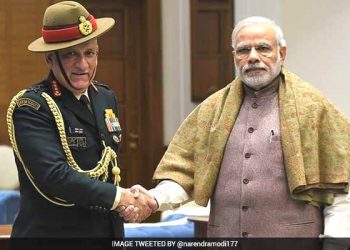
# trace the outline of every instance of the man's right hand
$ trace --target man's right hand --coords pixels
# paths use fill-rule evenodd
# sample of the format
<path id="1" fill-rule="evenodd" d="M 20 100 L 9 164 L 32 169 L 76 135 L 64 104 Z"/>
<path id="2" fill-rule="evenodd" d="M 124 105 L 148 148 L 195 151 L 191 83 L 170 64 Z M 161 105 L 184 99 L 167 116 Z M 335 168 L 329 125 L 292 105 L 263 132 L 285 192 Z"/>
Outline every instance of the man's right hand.
<path id="1" fill-rule="evenodd" d="M 125 221 L 132 222 L 140 222 L 144 220 L 150 216 L 152 212 L 156 212 L 158 205 L 154 197 L 145 189 L 141 185 L 136 185 L 129 189 L 123 189 L 120 202 L 117 208 L 120 216 L 124 218 Z"/>
<path id="2" fill-rule="evenodd" d="M 133 194 L 130 189 L 124 189 L 124 188 L 120 190 L 122 190 L 121 197 L 120 201 L 116 209 L 120 216 L 124 218 L 124 220 L 128 221 L 129 222 L 139 222 L 138 217 L 139 219 L 139 209 L 136 205 L 136 201 L 138 198 L 138 194 Z M 124 216 L 121 215 L 124 214 Z"/>

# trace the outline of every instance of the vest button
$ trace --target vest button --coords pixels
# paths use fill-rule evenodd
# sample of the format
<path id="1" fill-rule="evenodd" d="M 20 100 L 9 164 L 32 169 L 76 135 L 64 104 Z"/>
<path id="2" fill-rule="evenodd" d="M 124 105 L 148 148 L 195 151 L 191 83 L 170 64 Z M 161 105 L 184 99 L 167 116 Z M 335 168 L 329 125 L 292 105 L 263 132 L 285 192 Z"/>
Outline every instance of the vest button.
<path id="1" fill-rule="evenodd" d="M 248 206 L 242 206 L 242 210 L 245 211 L 249 210 L 248 209 Z"/>
<path id="2" fill-rule="evenodd" d="M 242 232 L 242 237 L 247 238 L 248 236 L 248 232 Z"/>
<path id="3" fill-rule="evenodd" d="M 254 109 L 257 109 L 258 108 L 258 104 L 254 102 L 252 105 L 253 110 Z"/>
<path id="4" fill-rule="evenodd" d="M 254 131 L 254 129 L 255 128 L 252 127 L 248 128 L 248 132 L 251 133 L 255 132 Z"/>
<path id="5" fill-rule="evenodd" d="M 249 182 L 249 180 L 247 179 L 243 179 L 243 183 L 246 184 L 250 183 Z"/>
<path id="6" fill-rule="evenodd" d="M 246 153 L 245 156 L 246 159 L 248 159 L 252 156 L 251 155 L 250 153 Z"/>

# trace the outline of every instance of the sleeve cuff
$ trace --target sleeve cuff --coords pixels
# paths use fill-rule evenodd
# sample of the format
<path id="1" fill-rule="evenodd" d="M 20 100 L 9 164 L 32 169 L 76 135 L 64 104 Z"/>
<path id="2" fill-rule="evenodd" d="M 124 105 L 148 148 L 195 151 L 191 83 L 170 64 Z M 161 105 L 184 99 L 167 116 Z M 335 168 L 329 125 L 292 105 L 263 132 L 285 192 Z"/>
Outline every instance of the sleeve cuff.
<path id="1" fill-rule="evenodd" d="M 121 199 L 121 195 L 123 188 L 122 188 L 118 186 L 116 186 L 116 194 L 114 202 L 112 207 L 111 210 L 115 210 L 119 204 L 119 203 Z"/>

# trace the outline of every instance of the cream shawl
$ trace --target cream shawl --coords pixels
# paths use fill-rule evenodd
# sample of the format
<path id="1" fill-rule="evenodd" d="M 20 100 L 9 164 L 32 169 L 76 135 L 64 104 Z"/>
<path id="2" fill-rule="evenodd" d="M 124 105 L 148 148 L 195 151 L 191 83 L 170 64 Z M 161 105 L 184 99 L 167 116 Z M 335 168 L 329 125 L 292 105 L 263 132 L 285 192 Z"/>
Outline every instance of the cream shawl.
<path id="1" fill-rule="evenodd" d="M 314 205 L 329 204 L 333 202 L 334 193 L 348 192 L 350 173 L 350 124 L 346 117 L 325 97 L 309 84 L 287 70 L 283 68 L 279 92 L 279 108 L 280 112 L 282 145 L 287 179 L 291 195 L 294 199 L 307 201 Z M 157 168 L 154 175 L 153 179 L 157 181 L 164 179 L 172 179 L 181 185 L 194 199 L 197 204 L 206 206 L 214 190 L 224 151 L 227 141 L 239 112 L 244 96 L 242 82 L 237 78 L 228 85 L 205 100 L 190 114 L 179 128 Z"/>

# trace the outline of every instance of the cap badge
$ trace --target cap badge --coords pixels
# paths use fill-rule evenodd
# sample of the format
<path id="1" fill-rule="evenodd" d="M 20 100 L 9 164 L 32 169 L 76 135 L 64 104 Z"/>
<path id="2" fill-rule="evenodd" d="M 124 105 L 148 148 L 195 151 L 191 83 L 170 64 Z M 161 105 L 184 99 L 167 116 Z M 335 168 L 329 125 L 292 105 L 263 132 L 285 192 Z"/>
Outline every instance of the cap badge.
<path id="1" fill-rule="evenodd" d="M 93 27 L 90 21 L 86 20 L 87 19 L 83 16 L 80 16 L 79 19 L 80 23 L 79 26 L 79 30 L 82 35 L 86 36 L 92 33 L 93 31 Z"/>

